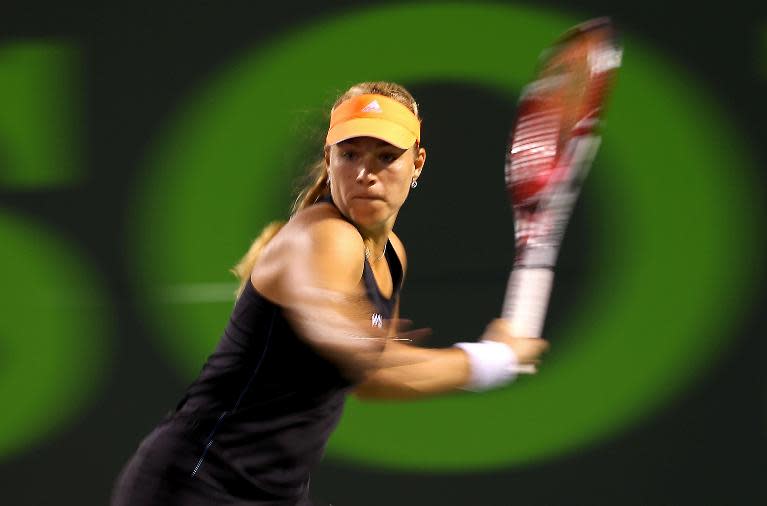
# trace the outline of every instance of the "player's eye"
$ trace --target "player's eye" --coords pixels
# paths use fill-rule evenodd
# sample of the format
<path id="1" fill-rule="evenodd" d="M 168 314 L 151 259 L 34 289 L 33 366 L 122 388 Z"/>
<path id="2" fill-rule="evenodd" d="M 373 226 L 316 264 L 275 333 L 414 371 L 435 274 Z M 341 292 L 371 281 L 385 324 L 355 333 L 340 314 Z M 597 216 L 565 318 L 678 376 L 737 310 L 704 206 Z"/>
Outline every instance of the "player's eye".
<path id="1" fill-rule="evenodd" d="M 351 150 L 341 150 L 340 155 L 341 158 L 348 161 L 353 160 L 357 157 L 357 153 L 355 151 Z"/>
<path id="2" fill-rule="evenodd" d="M 379 160 L 384 163 L 389 164 L 395 161 L 398 157 L 396 154 L 392 153 L 381 153 L 379 156 Z"/>

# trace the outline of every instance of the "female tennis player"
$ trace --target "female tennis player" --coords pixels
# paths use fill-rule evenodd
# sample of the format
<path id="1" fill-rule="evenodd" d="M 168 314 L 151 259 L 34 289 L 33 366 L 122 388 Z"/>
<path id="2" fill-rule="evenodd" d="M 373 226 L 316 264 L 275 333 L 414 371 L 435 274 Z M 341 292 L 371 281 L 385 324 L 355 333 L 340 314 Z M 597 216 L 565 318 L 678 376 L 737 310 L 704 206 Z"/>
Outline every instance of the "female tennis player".
<path id="1" fill-rule="evenodd" d="M 358 83 L 343 94 L 333 107 L 322 160 L 315 166 L 313 183 L 300 194 L 289 222 L 268 226 L 235 269 L 241 280 L 240 292 L 228 325 L 217 347 L 177 407 L 142 443 L 123 471 L 113 493 L 113 506 L 172 505 L 311 505 L 308 479 L 341 415 L 345 397 L 351 392 L 362 398 L 414 398 L 462 390 L 486 390 L 512 381 L 516 367 L 535 365 L 547 345 L 543 340 L 511 336 L 508 326 L 501 319 L 491 322 L 478 342 L 457 344 L 449 349 L 422 349 L 406 342 L 413 333 L 400 333 L 397 304 L 406 268 L 405 248 L 392 230 L 399 211 L 423 170 L 427 152 L 420 144 L 420 122 L 416 102 L 407 90 L 393 83 Z"/>

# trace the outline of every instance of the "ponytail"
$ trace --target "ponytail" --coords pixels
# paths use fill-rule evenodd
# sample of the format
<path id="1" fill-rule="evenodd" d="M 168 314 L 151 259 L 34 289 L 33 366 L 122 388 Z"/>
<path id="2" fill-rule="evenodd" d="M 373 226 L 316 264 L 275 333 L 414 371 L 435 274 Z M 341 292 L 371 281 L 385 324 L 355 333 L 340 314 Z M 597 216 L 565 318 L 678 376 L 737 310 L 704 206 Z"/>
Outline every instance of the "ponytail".
<path id="1" fill-rule="evenodd" d="M 274 221 L 267 225 L 253 242 L 247 252 L 230 271 L 239 279 L 239 286 L 235 296 L 240 296 L 245 287 L 245 283 L 249 281 L 251 273 L 264 248 L 286 223 L 282 221 Z M 315 203 L 329 192 L 327 167 L 324 158 L 313 165 L 308 175 L 310 183 L 300 191 L 291 209 L 291 215 Z"/>

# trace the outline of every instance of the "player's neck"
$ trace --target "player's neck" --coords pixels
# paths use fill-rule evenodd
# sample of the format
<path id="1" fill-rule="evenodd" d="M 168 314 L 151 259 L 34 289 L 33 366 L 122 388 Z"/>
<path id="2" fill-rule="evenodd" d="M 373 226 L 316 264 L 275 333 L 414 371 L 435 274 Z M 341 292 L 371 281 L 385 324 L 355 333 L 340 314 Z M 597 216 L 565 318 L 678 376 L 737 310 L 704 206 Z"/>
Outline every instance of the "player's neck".
<path id="1" fill-rule="evenodd" d="M 379 227 L 360 229 L 360 232 L 363 238 L 368 253 L 368 257 L 371 262 L 379 259 L 383 256 L 393 225 L 394 220 L 386 222 Z"/>

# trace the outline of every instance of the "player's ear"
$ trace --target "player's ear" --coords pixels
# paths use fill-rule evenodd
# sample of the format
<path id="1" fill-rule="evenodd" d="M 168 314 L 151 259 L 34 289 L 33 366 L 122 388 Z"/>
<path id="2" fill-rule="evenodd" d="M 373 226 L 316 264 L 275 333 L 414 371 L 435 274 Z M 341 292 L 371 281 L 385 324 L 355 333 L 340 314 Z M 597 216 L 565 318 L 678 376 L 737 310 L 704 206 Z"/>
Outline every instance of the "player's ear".
<path id="1" fill-rule="evenodd" d="M 414 163 L 415 169 L 414 177 L 418 178 L 425 164 L 426 156 L 426 150 L 420 146 L 416 151 L 416 155 Z"/>

